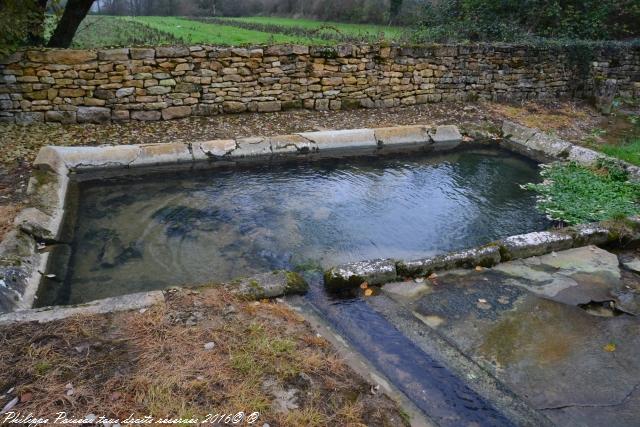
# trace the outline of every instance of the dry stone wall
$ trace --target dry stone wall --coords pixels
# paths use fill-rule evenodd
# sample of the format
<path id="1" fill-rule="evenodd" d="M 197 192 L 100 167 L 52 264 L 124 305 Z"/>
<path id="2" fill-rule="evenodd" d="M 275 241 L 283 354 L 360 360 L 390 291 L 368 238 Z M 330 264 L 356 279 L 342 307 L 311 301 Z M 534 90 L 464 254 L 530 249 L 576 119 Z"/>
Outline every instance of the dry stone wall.
<path id="1" fill-rule="evenodd" d="M 28 124 L 33 122 L 92 123 L 132 120 L 166 120 L 196 115 L 211 115 L 223 113 L 270 112 L 296 108 L 331 110 L 398 106 L 457 100 L 515 100 L 589 96 L 593 92 L 594 79 L 613 78 L 618 80 L 619 95 L 631 98 L 640 98 L 640 48 L 616 49 L 601 49 L 588 59 L 576 57 L 570 46 L 563 50 L 517 45 L 438 45 L 415 47 L 368 45 L 343 45 L 335 47 L 314 47 L 290 45 L 276 45 L 251 48 L 239 48 L 206 46 L 107 49 L 103 50 L 23 50 L 0 60 L 0 121 Z"/>

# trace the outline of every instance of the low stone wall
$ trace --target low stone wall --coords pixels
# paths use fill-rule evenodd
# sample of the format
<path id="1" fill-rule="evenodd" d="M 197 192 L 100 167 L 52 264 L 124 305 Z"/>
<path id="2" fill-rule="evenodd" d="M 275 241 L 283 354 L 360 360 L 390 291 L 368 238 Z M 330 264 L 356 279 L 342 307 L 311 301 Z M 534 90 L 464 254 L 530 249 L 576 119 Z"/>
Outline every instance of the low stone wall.
<path id="1" fill-rule="evenodd" d="M 367 45 L 343 45 L 335 47 L 317 47 L 282 45 L 250 48 L 225 48 L 210 46 L 131 48 L 100 50 L 24 50 L 0 60 L 0 121 L 28 124 L 32 122 L 95 123 L 130 120 L 165 120 L 190 116 L 250 111 L 269 112 L 297 108 L 328 110 L 401 106 L 443 101 L 484 99 L 495 100 L 551 99 L 592 95 L 595 80 L 617 79 L 619 96 L 640 99 L 640 47 L 588 49 L 588 54 L 574 46 L 562 48 L 483 44 L 479 45 L 437 45 L 414 47 Z"/>

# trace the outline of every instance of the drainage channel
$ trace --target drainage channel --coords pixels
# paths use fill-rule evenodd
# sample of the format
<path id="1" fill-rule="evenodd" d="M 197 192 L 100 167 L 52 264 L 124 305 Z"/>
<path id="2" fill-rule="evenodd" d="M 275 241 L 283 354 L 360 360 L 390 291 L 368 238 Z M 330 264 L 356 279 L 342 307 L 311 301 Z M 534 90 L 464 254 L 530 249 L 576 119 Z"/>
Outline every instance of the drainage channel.
<path id="1" fill-rule="evenodd" d="M 305 298 L 326 321 L 399 390 L 403 392 L 412 402 L 432 420 L 440 426 L 478 425 L 483 426 L 510 426 L 514 424 L 448 369 L 423 351 L 365 302 L 360 298 L 339 298 L 328 295 L 323 288 L 322 279 L 319 274 L 305 274 L 311 288 Z"/>

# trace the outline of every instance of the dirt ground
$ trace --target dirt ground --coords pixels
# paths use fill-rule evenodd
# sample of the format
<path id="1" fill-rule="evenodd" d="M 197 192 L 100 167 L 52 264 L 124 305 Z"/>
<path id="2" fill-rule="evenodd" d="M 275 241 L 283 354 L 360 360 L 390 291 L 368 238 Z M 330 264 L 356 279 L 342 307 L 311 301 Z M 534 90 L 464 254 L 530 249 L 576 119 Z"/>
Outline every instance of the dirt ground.
<path id="1" fill-rule="evenodd" d="M 29 324 L 0 328 L 0 409 L 17 397 L 19 401 L 11 410 L 26 415 L 55 418 L 54 414 L 63 411 L 70 417 L 102 416 L 122 422 L 132 414 L 139 418 L 146 416 L 203 420 L 209 414 L 260 413 L 257 425 L 284 426 L 350 425 L 387 426 L 406 425 L 406 420 L 394 403 L 362 380 L 342 362 L 325 339 L 315 334 L 301 317 L 277 301 L 247 302 L 214 287 L 197 290 L 170 290 L 165 303 L 145 310 L 108 315 L 79 317 L 45 324 Z"/>

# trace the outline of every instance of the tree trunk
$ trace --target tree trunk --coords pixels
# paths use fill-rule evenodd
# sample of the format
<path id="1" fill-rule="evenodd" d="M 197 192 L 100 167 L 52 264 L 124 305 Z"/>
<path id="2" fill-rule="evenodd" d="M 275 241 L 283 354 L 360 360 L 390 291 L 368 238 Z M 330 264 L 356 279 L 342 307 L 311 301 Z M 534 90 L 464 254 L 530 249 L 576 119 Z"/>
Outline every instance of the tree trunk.
<path id="1" fill-rule="evenodd" d="M 52 36 L 48 43 L 48 47 L 68 48 L 70 45 L 79 25 L 89 11 L 94 1 L 95 0 L 69 0 L 67 3 L 61 19 L 54 31 Z"/>

